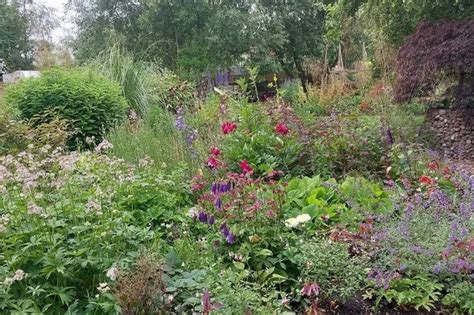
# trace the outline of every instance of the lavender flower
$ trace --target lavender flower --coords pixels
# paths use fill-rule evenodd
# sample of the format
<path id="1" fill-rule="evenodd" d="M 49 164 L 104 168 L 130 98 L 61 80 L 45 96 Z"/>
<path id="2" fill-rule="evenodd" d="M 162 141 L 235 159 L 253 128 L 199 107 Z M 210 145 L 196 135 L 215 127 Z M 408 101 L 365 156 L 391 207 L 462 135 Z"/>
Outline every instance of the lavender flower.
<path id="1" fill-rule="evenodd" d="M 402 237 L 406 240 L 408 240 L 410 236 L 410 231 L 408 223 L 406 221 L 402 221 L 399 225 L 398 230 Z"/>
<path id="2" fill-rule="evenodd" d="M 433 266 L 433 273 L 437 274 L 441 273 L 442 269 L 442 264 L 439 262 L 437 263 Z"/>
<path id="3" fill-rule="evenodd" d="M 232 244 L 235 242 L 235 236 L 228 228 L 226 223 L 224 223 L 220 226 L 220 230 L 227 242 L 227 243 L 231 245 Z"/>

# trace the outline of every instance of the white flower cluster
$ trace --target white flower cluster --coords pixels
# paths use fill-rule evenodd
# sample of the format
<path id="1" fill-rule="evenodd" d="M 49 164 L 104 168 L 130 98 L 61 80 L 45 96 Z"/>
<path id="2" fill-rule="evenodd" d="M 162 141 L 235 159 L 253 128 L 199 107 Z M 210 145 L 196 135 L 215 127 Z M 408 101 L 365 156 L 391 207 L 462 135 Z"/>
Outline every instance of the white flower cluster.
<path id="1" fill-rule="evenodd" d="M 0 216 L 0 233 L 5 232 L 6 232 L 6 226 L 10 221 L 10 214 L 4 214 Z"/>
<path id="2" fill-rule="evenodd" d="M 113 144 L 111 143 L 105 139 L 103 139 L 102 142 L 97 145 L 95 149 L 95 152 L 99 153 L 113 148 Z"/>
<path id="3" fill-rule="evenodd" d="M 30 201 L 27 206 L 28 212 L 28 214 L 33 215 L 41 215 L 43 213 L 43 209 L 35 204 L 34 202 Z"/>
<path id="4" fill-rule="evenodd" d="M 285 226 L 289 227 L 290 228 L 294 228 L 301 224 L 311 220 L 311 217 L 307 214 L 301 214 L 294 218 L 290 218 L 285 221 Z"/>
<path id="5" fill-rule="evenodd" d="M 12 276 L 14 277 L 9 277 L 4 280 L 4 284 L 8 286 L 15 282 L 15 281 L 19 281 L 23 280 L 26 276 L 27 274 L 21 269 L 17 269 L 19 270 L 16 270 L 14 275 Z"/>
<path id="6" fill-rule="evenodd" d="M 99 283 L 98 287 L 97 288 L 98 291 L 103 294 L 109 292 L 110 290 L 110 288 L 107 283 Z"/>
<path id="7" fill-rule="evenodd" d="M 115 281 L 117 278 L 119 271 L 119 269 L 117 267 L 113 266 L 107 271 L 106 276 L 113 281 Z"/>

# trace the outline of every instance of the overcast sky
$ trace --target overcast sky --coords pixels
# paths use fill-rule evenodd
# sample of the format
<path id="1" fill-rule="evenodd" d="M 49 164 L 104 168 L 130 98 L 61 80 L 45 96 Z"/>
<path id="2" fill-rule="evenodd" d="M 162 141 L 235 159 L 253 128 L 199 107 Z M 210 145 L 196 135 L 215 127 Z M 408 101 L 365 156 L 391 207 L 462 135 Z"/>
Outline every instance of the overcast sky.
<path id="1" fill-rule="evenodd" d="M 71 33 L 73 26 L 71 19 L 71 17 L 66 14 L 65 4 L 67 3 L 67 0 L 37 0 L 35 1 L 43 3 L 50 7 L 54 8 L 58 17 L 60 21 L 59 26 L 53 33 L 53 39 L 56 43 L 60 43 L 63 38 L 68 34 L 72 34 Z"/>

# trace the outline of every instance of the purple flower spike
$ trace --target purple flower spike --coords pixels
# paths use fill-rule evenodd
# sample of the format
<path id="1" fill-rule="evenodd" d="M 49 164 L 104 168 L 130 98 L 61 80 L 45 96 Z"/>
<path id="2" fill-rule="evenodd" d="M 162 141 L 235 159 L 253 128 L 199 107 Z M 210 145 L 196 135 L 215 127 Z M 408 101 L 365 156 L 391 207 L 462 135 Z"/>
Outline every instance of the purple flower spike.
<path id="1" fill-rule="evenodd" d="M 227 243 L 231 245 L 232 244 L 235 242 L 235 235 L 232 233 L 230 231 L 226 237 L 226 239 Z"/>
<path id="2" fill-rule="evenodd" d="M 222 234 L 223 234 L 226 238 L 229 233 L 229 230 L 226 223 L 222 223 L 224 224 L 221 224 L 220 228 L 219 228 Z"/>
<path id="3" fill-rule="evenodd" d="M 219 184 L 215 183 L 212 183 L 211 187 L 211 191 L 214 195 L 217 194 L 218 190 L 218 188 Z"/>
<path id="4" fill-rule="evenodd" d="M 227 184 L 222 184 L 220 187 L 220 191 L 221 193 L 225 193 L 229 191 L 230 191 L 231 184 L 229 183 L 225 183 Z"/>
<path id="5" fill-rule="evenodd" d="M 206 213 L 201 211 L 200 213 L 199 211 L 198 217 L 199 221 L 203 223 L 207 223 L 208 219 L 208 217 Z"/>
<path id="6" fill-rule="evenodd" d="M 207 222 L 209 225 L 213 225 L 215 223 L 215 219 L 214 216 L 210 215 L 209 214 Z"/>
<path id="7" fill-rule="evenodd" d="M 219 197 L 215 200 L 214 204 L 216 209 L 221 210 L 222 208 L 222 202 L 220 198 Z"/>

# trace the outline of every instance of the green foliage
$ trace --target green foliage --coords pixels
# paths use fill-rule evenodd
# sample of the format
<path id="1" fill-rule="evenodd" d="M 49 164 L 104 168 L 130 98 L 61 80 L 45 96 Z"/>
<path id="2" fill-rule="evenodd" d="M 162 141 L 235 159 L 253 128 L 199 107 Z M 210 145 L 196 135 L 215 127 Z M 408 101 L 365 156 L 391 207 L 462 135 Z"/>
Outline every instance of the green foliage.
<path id="1" fill-rule="evenodd" d="M 437 303 L 442 295 L 443 285 L 436 281 L 422 276 L 417 276 L 413 278 L 407 278 L 395 279 L 390 282 L 390 289 L 380 288 L 373 288 L 368 290 L 364 296 L 366 298 L 370 299 L 375 298 L 376 305 L 379 305 L 381 301 L 385 301 L 389 303 L 395 303 L 402 308 L 411 307 L 418 311 L 421 309 L 428 311 L 435 309 L 435 303 Z"/>
<path id="2" fill-rule="evenodd" d="M 171 114 L 156 106 L 150 111 L 145 119 L 139 121 L 135 124 L 126 123 L 118 126 L 107 135 L 107 139 L 114 145 L 110 153 L 131 163 L 149 165 L 154 164 L 158 166 L 173 169 L 183 163 L 193 166 L 190 152 L 181 135 L 174 126 L 174 120 Z"/>
<path id="3" fill-rule="evenodd" d="M 242 160 L 246 160 L 252 165 L 256 167 L 255 171 L 257 175 L 267 173 L 273 170 L 279 170 L 285 173 L 298 174 L 302 171 L 298 169 L 298 158 L 301 151 L 301 145 L 289 137 L 285 138 L 278 135 L 271 129 L 264 130 L 262 127 L 252 133 L 247 130 L 239 131 L 225 138 L 222 148 L 225 150 L 225 159 L 231 166 L 231 170 L 236 171 L 240 170 L 239 164 Z"/>
<path id="4" fill-rule="evenodd" d="M 163 70 L 154 75 L 151 82 L 150 101 L 153 106 L 158 106 L 171 112 L 176 113 L 179 108 L 193 108 L 196 101 L 194 93 L 194 88 L 192 84 L 186 81 L 181 80 L 178 76 L 167 70 Z"/>
<path id="5" fill-rule="evenodd" d="M 398 44 L 403 42 L 404 38 L 413 32 L 418 23 L 424 20 L 438 21 L 443 19 L 452 20 L 460 20 L 471 17 L 474 11 L 474 6 L 471 1 L 464 0 L 453 2 L 449 0 L 423 1 L 414 1 L 416 0 L 406 1 L 398 0 L 394 1 L 386 0 L 381 1 L 369 0 L 367 7 L 367 12 L 371 17 L 371 21 L 377 29 L 373 31 L 382 33 L 389 42 Z"/>
<path id="6" fill-rule="evenodd" d="M 321 295 L 333 301 L 342 302 L 354 296 L 365 285 L 368 263 L 368 259 L 364 257 L 352 256 L 349 253 L 348 246 L 342 243 L 332 242 L 324 238 L 315 240 L 306 240 L 298 249 L 295 255 L 294 260 L 301 272 L 300 276 L 303 282 L 317 282 L 321 289 Z"/>
<path id="7" fill-rule="evenodd" d="M 331 118 L 327 117 L 320 119 L 318 123 L 318 130 L 319 137 L 315 137 L 314 141 L 313 164 L 314 173 L 335 177 L 343 177 L 349 174 L 364 175 L 382 173 L 386 167 L 384 157 L 389 147 L 382 131 L 382 126 L 379 118 L 375 116 L 350 115 L 352 116 Z"/>
<path id="8" fill-rule="evenodd" d="M 311 178 L 292 179 L 286 188 L 287 194 L 285 209 L 286 216 L 295 217 L 300 214 L 310 214 L 312 221 L 313 229 L 330 225 L 337 223 L 350 227 L 356 227 L 367 217 L 374 214 L 380 214 L 391 210 L 392 204 L 388 194 L 377 184 L 369 181 L 363 178 L 357 178 L 349 177 L 339 184 L 333 179 L 325 182 L 319 176 Z"/>
<path id="9" fill-rule="evenodd" d="M 67 120 L 73 134 L 68 143 L 71 147 L 86 146 L 86 137 L 94 137 L 98 140 L 119 121 L 123 118 L 126 105 L 118 87 L 105 78 L 87 70 L 75 70 L 71 71 L 61 70 L 53 70 L 45 73 L 39 78 L 25 80 L 8 88 L 6 98 L 10 105 L 18 108 L 21 112 L 20 117 L 26 119 L 36 119 L 35 123 L 48 122 L 49 113 L 56 115 L 63 119 Z"/>
<path id="10" fill-rule="evenodd" d="M 456 314 L 463 314 L 465 313 L 470 315 L 474 313 L 474 292 L 473 283 L 465 281 L 456 284 L 451 288 L 449 289 L 449 293 L 443 298 L 442 303 L 447 306 L 454 308 Z"/>
<path id="11" fill-rule="evenodd" d="M 241 103 L 233 104 L 232 113 L 238 123 L 237 129 L 233 134 L 224 135 L 220 146 L 224 153 L 224 159 L 231 171 L 240 172 L 239 164 L 242 160 L 246 160 L 254 167 L 255 175 L 261 175 L 275 170 L 282 171 L 286 174 L 298 175 L 304 173 L 304 168 L 299 158 L 303 148 L 298 139 L 296 130 L 288 124 L 289 131 L 286 135 L 276 132 L 276 124 L 281 121 L 276 121 L 266 114 L 265 107 L 241 101 Z"/>
<path id="12" fill-rule="evenodd" d="M 107 270 L 114 266 L 125 270 L 133 263 L 145 245 L 152 246 L 161 235 L 165 239 L 169 234 L 160 233 L 161 224 L 180 221 L 171 209 L 187 204 L 186 187 L 179 173 L 168 176 L 163 175 L 155 168 L 141 169 L 132 168 L 118 160 L 92 154 L 81 155 L 74 153 L 63 155 L 57 150 L 51 153 L 46 147 L 39 155 L 23 154 L 12 157 L 7 161 L 2 160 L 2 195 L 0 199 L 1 235 L 4 243 L 0 257 L 0 309 L 4 312 L 40 312 L 55 313 L 76 312 L 117 313 L 118 309 L 109 289 L 113 284 L 106 277 Z M 20 168 L 25 175 L 21 178 L 8 175 Z M 148 221 L 152 216 L 155 224 L 151 226 Z M 174 182 L 181 182 L 183 186 L 175 186 Z M 166 216 L 159 216 L 159 212 L 166 212 Z"/>
<path id="13" fill-rule="evenodd" d="M 35 149 L 39 149 L 46 145 L 53 147 L 63 147 L 68 139 L 70 135 L 67 130 L 68 126 L 67 122 L 56 117 L 45 123 L 41 123 L 35 126 L 24 122 L 15 121 L 7 114 L 0 118 L 0 155 L 16 154 L 29 148 Z"/>

